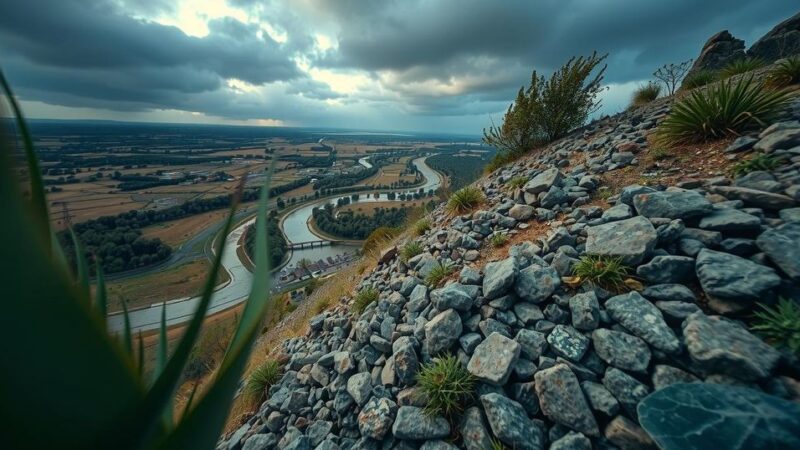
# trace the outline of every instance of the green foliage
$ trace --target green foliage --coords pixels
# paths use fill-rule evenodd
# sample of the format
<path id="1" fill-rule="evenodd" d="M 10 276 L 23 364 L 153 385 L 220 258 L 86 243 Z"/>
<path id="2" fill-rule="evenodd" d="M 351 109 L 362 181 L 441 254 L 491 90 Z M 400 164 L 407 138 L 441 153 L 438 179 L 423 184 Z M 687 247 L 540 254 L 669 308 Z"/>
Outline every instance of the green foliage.
<path id="1" fill-rule="evenodd" d="M 656 139 L 659 144 L 676 145 L 700 142 L 734 135 L 764 125 L 790 100 L 792 93 L 786 90 L 776 91 L 765 89 L 763 83 L 753 81 L 751 76 L 734 81 L 725 80 L 713 85 L 706 89 L 693 91 L 690 95 L 676 103 L 668 117 L 661 123 L 656 132 Z"/>
<path id="2" fill-rule="evenodd" d="M 447 209 L 450 213 L 457 214 L 462 214 L 470 211 L 481 204 L 485 201 L 485 197 L 481 189 L 475 186 L 467 186 L 453 193 L 448 200 Z"/>
<path id="3" fill-rule="evenodd" d="M 634 91 L 631 102 L 631 107 L 636 107 L 644 105 L 657 99 L 661 92 L 661 87 L 659 84 L 652 82 L 648 82 L 647 84 L 641 85 Z"/>
<path id="4" fill-rule="evenodd" d="M 280 230 L 279 224 L 274 209 L 269 216 L 267 223 L 267 234 L 272 237 L 271 245 L 268 247 L 270 264 L 274 267 L 280 265 L 288 251 L 288 245 L 283 234 Z M 254 254 L 256 241 L 255 236 L 255 224 L 247 227 L 245 233 L 245 250 L 252 260 Z"/>
<path id="5" fill-rule="evenodd" d="M 769 71 L 768 78 L 768 84 L 773 87 L 778 87 L 778 88 L 800 83 L 800 55 L 796 55 L 784 59 L 777 62 L 774 68 Z"/>
<path id="6" fill-rule="evenodd" d="M 259 400 L 265 396 L 267 389 L 278 381 L 281 375 L 281 368 L 277 361 L 273 360 L 267 360 L 255 369 L 250 375 L 245 386 L 245 391 L 254 399 Z"/>
<path id="7" fill-rule="evenodd" d="M 500 247 L 505 244 L 508 240 L 508 238 L 507 234 L 503 233 L 496 232 L 491 235 L 489 239 L 490 244 L 495 247 Z"/>
<path id="8" fill-rule="evenodd" d="M 232 340 L 214 377 L 176 424 L 170 420 L 175 392 L 210 305 L 225 244 L 225 239 L 218 240 L 216 255 L 196 309 L 169 358 L 163 336 L 167 326 L 162 322 L 157 367 L 152 380 L 144 377 L 142 353 L 134 354 L 128 319 L 121 339 L 106 332 L 103 295 L 92 301 L 86 289 L 88 274 L 80 251 L 76 252 L 80 267 L 80 279 L 72 276 L 62 249 L 51 230 L 40 172 L 31 137 L 18 106 L 4 77 L 0 74 L 0 81 L 12 113 L 2 112 L 4 117 L 13 117 L 22 143 L 27 162 L 28 197 L 22 195 L 16 169 L 12 166 L 14 149 L 5 135 L 6 127 L 0 128 L 0 194 L 7 217 L 0 238 L 5 257 L 14 262 L 0 272 L 4 310 L 0 323 L 0 340 L 19 344 L 6 346 L 0 376 L 3 400 L 0 404 L 0 414 L 4 419 L 3 443 L 10 449 L 46 448 L 75 449 L 98 448 L 138 449 L 144 448 L 213 449 L 221 432 L 266 306 L 265 295 L 269 290 L 269 267 L 263 256 L 257 258 L 253 285 Z M 266 256 L 266 228 L 263 219 L 258 219 L 257 245 Z M 259 218 L 266 217 L 267 189 L 265 185 L 259 204 Z M 231 230 L 235 201 L 223 228 L 224 235 Z M 54 366 L 60 369 L 57 376 L 52 376 Z M 42 424 L 47 424 L 47 432 L 42 432 Z"/>
<path id="9" fill-rule="evenodd" d="M 624 282 L 629 272 L 630 268 L 624 265 L 621 258 L 615 258 L 604 256 L 586 255 L 581 257 L 579 261 L 573 268 L 573 274 L 581 279 L 581 281 L 587 281 L 610 291 L 617 292 L 623 290 L 625 286 Z"/>
<path id="10" fill-rule="evenodd" d="M 506 181 L 506 186 L 510 189 L 514 190 L 522 188 L 529 180 L 529 178 L 524 176 L 516 176 L 512 178 L 507 182 Z"/>
<path id="11" fill-rule="evenodd" d="M 717 80 L 718 75 L 714 71 L 702 69 L 692 73 L 685 77 L 680 88 L 687 90 L 695 89 L 709 84 Z"/>
<path id="12" fill-rule="evenodd" d="M 473 400 L 475 393 L 476 380 L 461 364 L 456 356 L 447 355 L 436 359 L 432 362 L 423 366 L 417 376 L 417 380 L 423 397 L 427 402 L 424 409 L 425 413 L 431 416 L 442 415 L 451 419 L 462 412 L 468 403 Z"/>
<path id="13" fill-rule="evenodd" d="M 492 156 L 491 152 L 477 154 L 473 156 L 453 155 L 452 153 L 443 153 L 431 156 L 426 159 L 426 162 L 430 167 L 447 175 L 449 182 L 449 188 L 453 190 L 457 190 L 471 183 L 480 177 L 485 167 L 489 162 Z"/>
<path id="14" fill-rule="evenodd" d="M 506 450 L 505 446 L 502 442 L 495 438 L 494 437 L 491 441 L 491 450 Z"/>
<path id="15" fill-rule="evenodd" d="M 449 263 L 439 261 L 432 269 L 426 278 L 425 282 L 429 287 L 434 288 L 439 286 L 442 281 L 454 271 L 454 267 Z"/>
<path id="16" fill-rule="evenodd" d="M 759 153 L 746 160 L 738 162 L 730 169 L 734 176 L 739 177 L 754 171 L 769 171 L 775 169 L 779 163 L 775 158 L 762 153 Z"/>
<path id="17" fill-rule="evenodd" d="M 492 126 L 484 130 L 483 141 L 498 150 L 498 159 L 517 157 L 535 147 L 562 137 L 571 130 L 583 124 L 591 113 L 599 108 L 600 103 L 597 97 L 602 90 L 601 84 L 605 67 L 600 68 L 593 77 L 591 76 L 608 55 L 599 56 L 596 52 L 588 57 L 574 57 L 547 79 L 533 70 L 530 84 L 527 88 L 521 87 L 513 104 L 509 106 L 501 126 Z M 492 163 L 496 168 L 499 163 Z"/>
<path id="18" fill-rule="evenodd" d="M 655 147 L 650 150 L 649 152 L 652 156 L 654 160 L 658 161 L 666 159 L 670 157 L 670 153 L 664 148 L 659 146 L 660 147 Z"/>
<path id="19" fill-rule="evenodd" d="M 416 221 L 412 227 L 412 231 L 413 235 L 417 236 L 421 236 L 431 228 L 431 222 L 429 218 L 425 217 Z"/>
<path id="20" fill-rule="evenodd" d="M 373 231 L 382 226 L 397 227 L 403 224 L 408 216 L 409 208 L 400 208 L 396 207 L 386 208 L 378 208 L 370 215 L 355 212 L 351 210 L 347 211 L 340 211 L 335 215 L 333 205 L 328 204 L 321 208 L 314 208 L 312 214 L 317 226 L 323 231 L 334 236 L 359 240 L 367 238 Z"/>
<path id="21" fill-rule="evenodd" d="M 406 244 L 401 251 L 401 259 L 405 262 L 418 255 L 423 252 L 423 248 L 422 244 L 416 241 L 411 241 Z"/>
<path id="22" fill-rule="evenodd" d="M 369 288 L 362 289 L 356 296 L 353 302 L 352 309 L 355 314 L 358 315 L 362 314 L 367 307 L 378 299 L 379 295 L 378 290 L 372 287 L 367 287 Z"/>
<path id="23" fill-rule="evenodd" d="M 761 310 L 754 313 L 755 319 L 751 327 L 752 330 L 767 341 L 780 348 L 784 348 L 789 350 L 795 354 L 800 355 L 800 306 L 794 300 L 781 298 L 774 307 L 765 305 L 761 305 Z"/>
<path id="24" fill-rule="evenodd" d="M 725 79 L 737 75 L 743 74 L 763 67 L 766 63 L 762 60 L 757 58 L 742 58 L 731 62 L 721 69 L 718 74 L 720 79 Z"/>

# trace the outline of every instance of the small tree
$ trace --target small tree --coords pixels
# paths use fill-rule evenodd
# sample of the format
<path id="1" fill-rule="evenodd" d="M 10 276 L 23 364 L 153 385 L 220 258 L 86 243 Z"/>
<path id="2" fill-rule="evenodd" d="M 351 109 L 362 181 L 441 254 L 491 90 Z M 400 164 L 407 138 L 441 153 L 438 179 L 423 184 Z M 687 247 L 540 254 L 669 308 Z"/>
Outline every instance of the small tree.
<path id="1" fill-rule="evenodd" d="M 653 74 L 653 76 L 662 82 L 665 86 L 670 96 L 674 94 L 678 85 L 690 69 L 693 59 L 688 60 L 680 63 L 674 63 L 666 64 L 658 69 Z"/>

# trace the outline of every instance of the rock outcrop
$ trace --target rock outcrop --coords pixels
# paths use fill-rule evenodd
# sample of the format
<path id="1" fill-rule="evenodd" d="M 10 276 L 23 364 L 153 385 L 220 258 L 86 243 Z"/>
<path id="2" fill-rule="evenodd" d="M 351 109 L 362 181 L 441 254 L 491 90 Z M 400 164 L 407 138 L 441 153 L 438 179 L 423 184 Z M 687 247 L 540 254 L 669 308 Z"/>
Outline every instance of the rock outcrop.
<path id="1" fill-rule="evenodd" d="M 723 30 L 709 38 L 703 46 L 699 55 L 695 60 L 691 68 L 687 74 L 687 77 L 696 72 L 702 70 L 708 70 L 715 71 L 721 69 L 731 62 L 746 57 L 744 40 L 735 38 L 728 30 Z"/>
<path id="2" fill-rule="evenodd" d="M 761 59 L 767 62 L 772 62 L 788 56 L 800 53 L 800 12 L 792 17 L 784 21 L 777 25 L 765 35 L 753 44 L 747 52 L 748 56 Z"/>

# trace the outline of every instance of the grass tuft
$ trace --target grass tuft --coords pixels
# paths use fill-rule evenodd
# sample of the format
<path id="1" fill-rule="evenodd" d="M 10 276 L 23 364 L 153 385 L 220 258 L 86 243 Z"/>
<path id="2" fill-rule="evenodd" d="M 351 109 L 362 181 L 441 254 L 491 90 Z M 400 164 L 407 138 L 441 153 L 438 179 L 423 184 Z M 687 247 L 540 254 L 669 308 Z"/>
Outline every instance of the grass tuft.
<path id="1" fill-rule="evenodd" d="M 641 85 L 634 91 L 631 102 L 631 107 L 638 107 L 649 103 L 657 99 L 661 92 L 661 85 L 653 82 L 648 82 L 647 84 Z"/>
<path id="2" fill-rule="evenodd" d="M 720 79 L 725 79 L 737 75 L 744 74 L 763 67 L 766 63 L 762 60 L 757 58 L 742 58 L 731 62 L 720 70 L 718 75 Z"/>
<path id="3" fill-rule="evenodd" d="M 438 262 L 436 266 L 434 266 L 425 280 L 426 283 L 429 287 L 434 288 L 438 286 L 442 281 L 454 271 L 454 267 L 450 264 L 445 262 Z"/>
<path id="4" fill-rule="evenodd" d="M 624 290 L 625 286 L 625 281 L 630 269 L 622 263 L 622 259 L 604 256 L 585 255 L 581 257 L 578 263 L 576 263 L 573 269 L 573 274 L 581 279 L 581 281 L 587 281 L 607 290 L 617 292 Z"/>
<path id="5" fill-rule="evenodd" d="M 707 89 L 694 91 L 688 96 L 675 104 L 669 116 L 661 123 L 656 132 L 656 143 L 666 145 L 674 145 L 689 144 L 738 135 L 742 132 L 764 125 L 790 100 L 792 93 L 786 90 L 774 91 L 766 89 L 762 83 L 753 81 L 752 76 L 735 81 L 728 80 L 712 85 Z"/>
<path id="6" fill-rule="evenodd" d="M 655 147 L 650 150 L 650 154 L 651 154 L 654 160 L 658 161 L 666 159 L 670 157 L 671 156 L 669 152 L 664 148 L 662 147 Z"/>
<path id="7" fill-rule="evenodd" d="M 528 177 L 522 176 L 513 176 L 506 184 L 507 187 L 512 190 L 516 190 L 521 188 L 529 181 Z"/>
<path id="8" fill-rule="evenodd" d="M 358 315 L 362 314 L 367 307 L 378 299 L 379 293 L 376 288 L 371 287 L 363 289 L 357 294 L 353 302 L 352 308 L 353 312 Z"/>
<path id="9" fill-rule="evenodd" d="M 451 213 L 458 214 L 462 214 L 470 211 L 481 204 L 485 201 L 485 197 L 482 191 L 477 187 L 473 186 L 469 186 L 461 189 L 452 194 L 447 203 L 447 210 Z"/>
<path id="10" fill-rule="evenodd" d="M 412 233 L 416 236 L 421 236 L 431 228 L 431 223 L 430 219 L 426 217 L 419 220 L 413 224 L 412 229 Z"/>
<path id="11" fill-rule="evenodd" d="M 775 307 L 761 305 L 761 310 L 754 313 L 755 319 L 751 327 L 754 332 L 773 345 L 779 348 L 787 349 L 796 355 L 800 355 L 800 305 L 796 302 L 790 299 L 781 298 Z"/>
<path id="12" fill-rule="evenodd" d="M 411 241 L 404 246 L 401 251 L 401 260 L 405 262 L 418 255 L 423 252 L 423 245 L 416 241 Z"/>
<path id="13" fill-rule="evenodd" d="M 250 375 L 245 386 L 246 393 L 254 399 L 259 400 L 266 395 L 267 389 L 278 381 L 282 373 L 281 368 L 276 360 L 267 360 L 255 369 Z"/>
<path id="14" fill-rule="evenodd" d="M 489 240 L 490 244 L 494 247 L 500 247 L 505 244 L 508 240 L 508 238 L 507 234 L 503 233 L 494 233 L 490 236 Z"/>
<path id="15" fill-rule="evenodd" d="M 800 83 L 800 55 L 795 55 L 779 61 L 769 73 L 767 78 L 769 86 L 779 88 L 784 87 Z"/>
<path id="16" fill-rule="evenodd" d="M 749 159 L 741 161 L 732 166 L 731 171 L 734 176 L 739 177 L 755 171 L 769 171 L 774 169 L 779 165 L 778 160 L 773 157 L 760 153 L 755 155 Z"/>
<path id="17" fill-rule="evenodd" d="M 681 88 L 685 90 L 690 90 L 705 86 L 717 80 L 718 76 L 716 72 L 709 70 L 700 70 L 688 75 L 683 81 Z"/>
<path id="18" fill-rule="evenodd" d="M 427 401 L 424 411 L 428 416 L 435 416 L 442 415 L 448 418 L 452 418 L 461 413 L 468 404 L 474 397 L 476 382 L 475 378 L 462 366 L 457 357 L 450 355 L 435 359 L 432 363 L 423 366 L 417 376 L 417 380 L 423 396 Z"/>

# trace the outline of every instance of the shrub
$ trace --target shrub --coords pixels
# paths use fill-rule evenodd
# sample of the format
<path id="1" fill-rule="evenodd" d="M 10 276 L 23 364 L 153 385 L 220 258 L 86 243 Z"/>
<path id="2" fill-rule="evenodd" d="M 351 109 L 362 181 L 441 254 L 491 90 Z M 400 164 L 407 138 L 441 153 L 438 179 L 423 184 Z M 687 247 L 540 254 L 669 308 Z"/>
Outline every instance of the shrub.
<path id="1" fill-rule="evenodd" d="M 581 281 L 587 281 L 610 291 L 620 291 L 624 289 L 625 285 L 625 281 L 630 269 L 622 263 L 622 259 L 604 256 L 587 255 L 580 258 L 579 262 L 574 265 L 573 274 L 581 279 Z"/>
<path id="2" fill-rule="evenodd" d="M 668 151 L 662 147 L 656 147 L 652 149 L 651 148 L 650 153 L 655 161 L 659 161 L 668 158 L 670 155 Z"/>
<path id="3" fill-rule="evenodd" d="M 473 400 L 476 382 L 475 378 L 462 366 L 457 357 L 450 354 L 436 359 L 429 364 L 423 366 L 417 376 L 417 380 L 422 393 L 427 402 L 424 409 L 425 413 L 431 416 L 441 415 L 451 418 L 462 412 L 469 402 Z"/>
<path id="4" fill-rule="evenodd" d="M 529 178 L 524 176 L 515 176 L 509 180 L 506 184 L 510 189 L 514 190 L 522 188 L 529 180 Z"/>
<path id="5" fill-rule="evenodd" d="M 648 83 L 640 86 L 634 91 L 631 103 L 631 107 L 636 107 L 644 105 L 657 99 L 661 91 L 661 86 L 653 82 Z"/>
<path id="6" fill-rule="evenodd" d="M 781 298 L 775 307 L 761 305 L 761 310 L 754 313 L 755 319 L 751 327 L 754 332 L 777 347 L 787 349 L 796 354 L 800 355 L 800 306 L 794 300 Z"/>
<path id="7" fill-rule="evenodd" d="M 459 214 L 467 212 L 471 210 L 484 202 L 485 198 L 481 189 L 474 186 L 467 186 L 453 193 L 448 200 L 447 209 L 449 212 Z"/>
<path id="8" fill-rule="evenodd" d="M 426 218 L 422 218 L 413 224 L 412 231 L 415 236 L 421 236 L 431 228 L 431 224 L 430 219 Z"/>
<path id="9" fill-rule="evenodd" d="M 490 236 L 489 241 L 493 247 L 500 247 L 505 244 L 508 240 L 508 236 L 504 233 L 494 233 Z"/>
<path id="10" fill-rule="evenodd" d="M 415 241 L 411 241 L 405 245 L 401 251 L 401 259 L 405 262 L 418 255 L 423 252 L 423 247 L 420 243 Z"/>
<path id="11" fill-rule="evenodd" d="M 245 392 L 254 399 L 259 400 L 266 394 L 267 389 L 278 381 L 281 375 L 281 368 L 276 360 L 267 360 L 256 368 L 250 375 L 245 386 Z"/>
<path id="12" fill-rule="evenodd" d="M 695 72 L 688 75 L 683 81 L 681 88 L 688 90 L 695 89 L 700 87 L 705 86 L 717 80 L 717 73 L 713 71 L 709 70 L 699 70 Z"/>
<path id="13" fill-rule="evenodd" d="M 429 287 L 434 288 L 438 286 L 445 278 L 453 272 L 454 267 L 448 263 L 444 262 L 438 262 L 437 266 L 434 266 L 425 280 L 426 283 Z"/>
<path id="14" fill-rule="evenodd" d="M 656 141 L 661 144 L 685 144 L 699 142 L 738 134 L 756 127 L 765 125 L 791 97 L 791 92 L 785 90 L 773 91 L 765 89 L 763 83 L 754 83 L 752 76 L 735 81 L 725 80 L 706 89 L 694 91 L 686 98 L 676 103 L 668 117 L 661 123 L 656 132 Z"/>
<path id="15" fill-rule="evenodd" d="M 721 69 L 718 74 L 720 79 L 725 79 L 737 75 L 743 74 L 763 67 L 766 63 L 762 60 L 757 58 L 742 58 L 731 62 Z"/>
<path id="16" fill-rule="evenodd" d="M 681 81 L 690 68 L 692 61 L 691 59 L 678 63 L 674 63 L 666 64 L 658 69 L 653 74 L 653 76 L 663 83 L 667 90 L 669 95 L 673 95 L 679 82 Z"/>
<path id="17" fill-rule="evenodd" d="M 770 156 L 760 153 L 755 155 L 749 159 L 736 163 L 731 169 L 732 174 L 737 177 L 742 176 L 754 171 L 767 171 L 772 170 L 778 166 L 778 160 Z"/>
<path id="18" fill-rule="evenodd" d="M 353 302 L 352 309 L 357 315 L 362 314 L 367 307 L 378 299 L 379 293 L 376 288 L 371 287 L 367 287 L 369 288 L 362 289 L 356 296 Z"/>
<path id="19" fill-rule="evenodd" d="M 768 73 L 768 82 L 771 87 L 783 87 L 800 83 L 800 56 L 796 55 L 779 61 L 773 69 Z"/>

